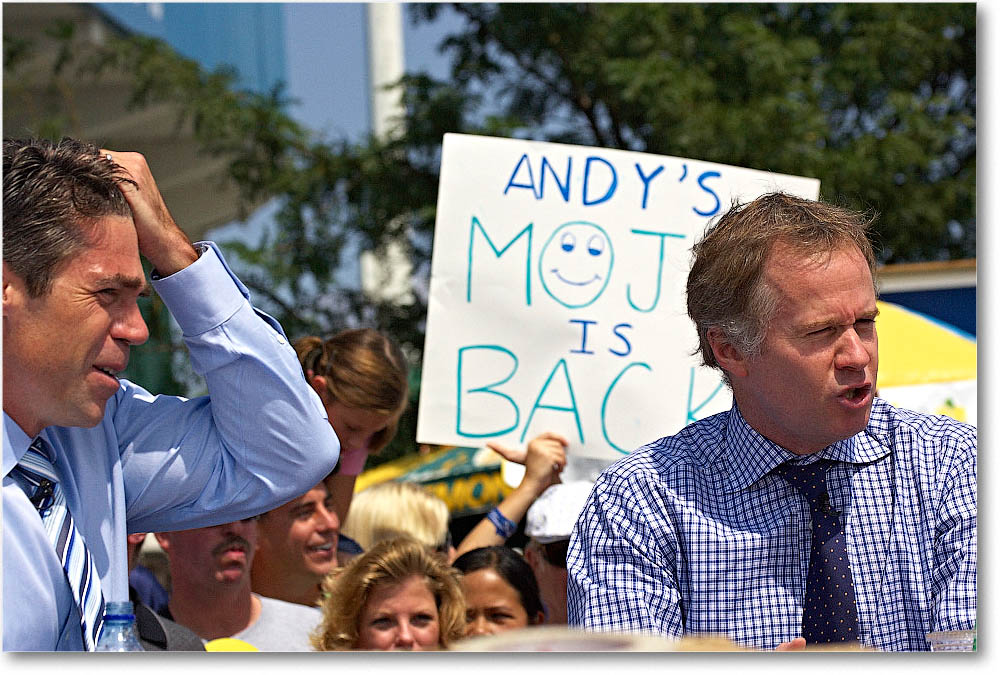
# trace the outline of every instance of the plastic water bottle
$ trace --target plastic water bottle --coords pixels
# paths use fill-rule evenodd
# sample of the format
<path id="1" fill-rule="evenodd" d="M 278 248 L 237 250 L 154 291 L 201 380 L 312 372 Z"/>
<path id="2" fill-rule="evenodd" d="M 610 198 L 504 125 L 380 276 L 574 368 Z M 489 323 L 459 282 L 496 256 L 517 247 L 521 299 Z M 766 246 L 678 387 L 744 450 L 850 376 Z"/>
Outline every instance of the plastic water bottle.
<path id="1" fill-rule="evenodd" d="M 128 601 L 106 602 L 103 628 L 94 651 L 117 652 L 145 651 L 138 640 L 136 628 L 134 611 L 132 603 Z"/>

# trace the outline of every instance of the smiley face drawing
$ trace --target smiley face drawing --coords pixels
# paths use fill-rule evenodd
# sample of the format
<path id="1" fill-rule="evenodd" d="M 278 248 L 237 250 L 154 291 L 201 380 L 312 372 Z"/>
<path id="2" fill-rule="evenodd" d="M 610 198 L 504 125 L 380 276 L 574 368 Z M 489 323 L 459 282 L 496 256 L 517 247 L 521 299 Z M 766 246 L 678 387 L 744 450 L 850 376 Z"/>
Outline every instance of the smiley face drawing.
<path id="1" fill-rule="evenodd" d="M 584 221 L 572 221 L 562 225 L 554 231 L 545 244 L 539 258 L 539 274 L 545 291 L 559 303 L 569 308 L 579 308 L 589 305 L 599 297 L 608 283 L 614 259 L 614 254 L 610 239 L 600 226 Z"/>

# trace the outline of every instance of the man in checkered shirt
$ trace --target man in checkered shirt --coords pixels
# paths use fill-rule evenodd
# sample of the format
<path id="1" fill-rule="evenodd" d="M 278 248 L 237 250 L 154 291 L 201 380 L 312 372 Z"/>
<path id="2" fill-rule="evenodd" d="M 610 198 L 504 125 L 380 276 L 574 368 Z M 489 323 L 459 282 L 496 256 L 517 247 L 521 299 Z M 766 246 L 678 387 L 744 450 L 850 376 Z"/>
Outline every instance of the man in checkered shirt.
<path id="1" fill-rule="evenodd" d="M 715 633 L 757 649 L 794 649 L 803 647 L 803 612 L 812 541 L 811 514 L 807 500 L 773 470 L 781 464 L 827 460 L 828 506 L 841 520 L 856 604 L 857 643 L 882 650 L 926 650 L 928 631 L 973 629 L 976 619 L 976 428 L 947 418 L 897 409 L 875 396 L 877 369 L 875 259 L 862 215 L 833 206 L 778 193 L 761 197 L 726 213 L 696 246 L 687 285 L 688 312 L 697 328 L 704 363 L 721 370 L 735 397 L 731 410 L 693 423 L 675 435 L 649 443 L 606 469 L 599 478 L 574 529 L 568 557 L 568 622 L 595 630 L 646 632 L 670 636 Z"/>

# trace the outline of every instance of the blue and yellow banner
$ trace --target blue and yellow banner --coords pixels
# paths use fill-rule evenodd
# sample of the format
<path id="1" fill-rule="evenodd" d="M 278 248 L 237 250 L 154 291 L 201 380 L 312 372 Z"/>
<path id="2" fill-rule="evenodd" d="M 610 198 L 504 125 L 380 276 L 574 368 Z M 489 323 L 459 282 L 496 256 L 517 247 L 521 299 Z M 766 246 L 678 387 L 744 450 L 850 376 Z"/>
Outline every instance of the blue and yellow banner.
<path id="1" fill-rule="evenodd" d="M 501 501 L 512 490 L 501 477 L 501 456 L 487 448 L 446 447 L 425 455 L 412 455 L 384 464 L 362 473 L 357 480 L 355 490 L 359 491 L 376 484 L 390 480 L 416 482 L 440 498 L 448 505 L 452 517 L 484 513 Z"/>

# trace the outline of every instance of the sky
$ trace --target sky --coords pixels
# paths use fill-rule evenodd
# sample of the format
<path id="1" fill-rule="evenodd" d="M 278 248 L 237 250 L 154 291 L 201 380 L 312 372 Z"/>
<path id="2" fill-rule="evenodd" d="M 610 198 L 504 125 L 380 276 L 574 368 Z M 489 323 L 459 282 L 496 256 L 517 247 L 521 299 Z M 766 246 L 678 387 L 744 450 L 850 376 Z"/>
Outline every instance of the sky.
<path id="1" fill-rule="evenodd" d="M 369 129 L 369 111 L 366 3 L 346 2 L 294 2 L 273 4 L 255 3 L 98 3 L 102 10 L 128 29 L 164 39 L 180 52 L 210 68 L 228 62 L 248 72 L 242 86 L 253 86 L 254 81 L 285 80 L 287 95 L 298 101 L 288 111 L 306 125 L 318 131 L 359 140 Z M 407 71 L 425 70 L 437 77 L 447 77 L 449 63 L 436 49 L 444 34 L 461 26 L 461 19 L 451 11 L 442 11 L 433 24 L 413 25 L 403 3 L 404 66 Z M 282 45 L 276 44 L 276 36 L 282 36 Z"/>
<path id="2" fill-rule="evenodd" d="M 364 3 L 302 3 L 284 4 L 286 59 L 289 97 L 297 101 L 288 111 L 303 123 L 328 137 L 360 140 L 370 129 L 366 10 Z M 407 72 L 425 70 L 435 77 L 444 78 L 448 72 L 448 61 L 437 50 L 437 46 L 448 31 L 460 25 L 456 16 L 443 11 L 434 25 L 422 24 L 414 27 L 404 5 L 402 18 L 404 37 L 404 67 Z M 250 236 L 269 221 L 276 205 L 272 203 L 259 210 L 246 224 L 237 224 L 215 231 L 212 236 L 222 240 L 232 233 Z M 361 284 L 356 252 L 345 251 L 338 277 L 341 284 L 356 288 Z"/>
<path id="3" fill-rule="evenodd" d="M 289 111 L 315 130 L 356 138 L 368 131 L 370 106 L 368 101 L 365 8 L 363 3 L 288 3 L 285 7 L 285 33 L 289 94 L 301 102 Z M 407 71 L 426 70 L 433 76 L 444 78 L 448 72 L 448 61 L 437 52 L 437 46 L 447 31 L 461 25 L 456 16 L 444 12 L 434 25 L 412 26 L 407 12 L 404 7 L 403 18 L 405 67 Z"/>
<path id="4" fill-rule="evenodd" d="M 229 60 L 248 71 L 243 87 L 276 78 L 285 81 L 285 95 L 292 100 L 288 113 L 329 140 L 361 141 L 371 129 L 368 67 L 366 3 L 346 2 L 281 2 L 278 7 L 245 3 L 99 3 L 103 10 L 129 29 L 164 39 L 182 54 L 212 68 Z M 402 17 L 404 48 L 404 68 L 407 72 L 426 71 L 436 78 L 447 78 L 449 63 L 437 48 L 445 34 L 460 27 L 461 19 L 450 11 L 442 11 L 433 24 L 413 25 L 404 2 Z M 236 222 L 211 230 L 205 237 L 221 242 L 241 237 L 255 241 L 272 220 L 277 206 L 273 201 L 257 210 L 246 222 Z M 339 282 L 354 288 L 361 282 L 356 254 L 344 254 Z M 280 49 L 273 39 L 280 34 L 284 40 Z"/>

